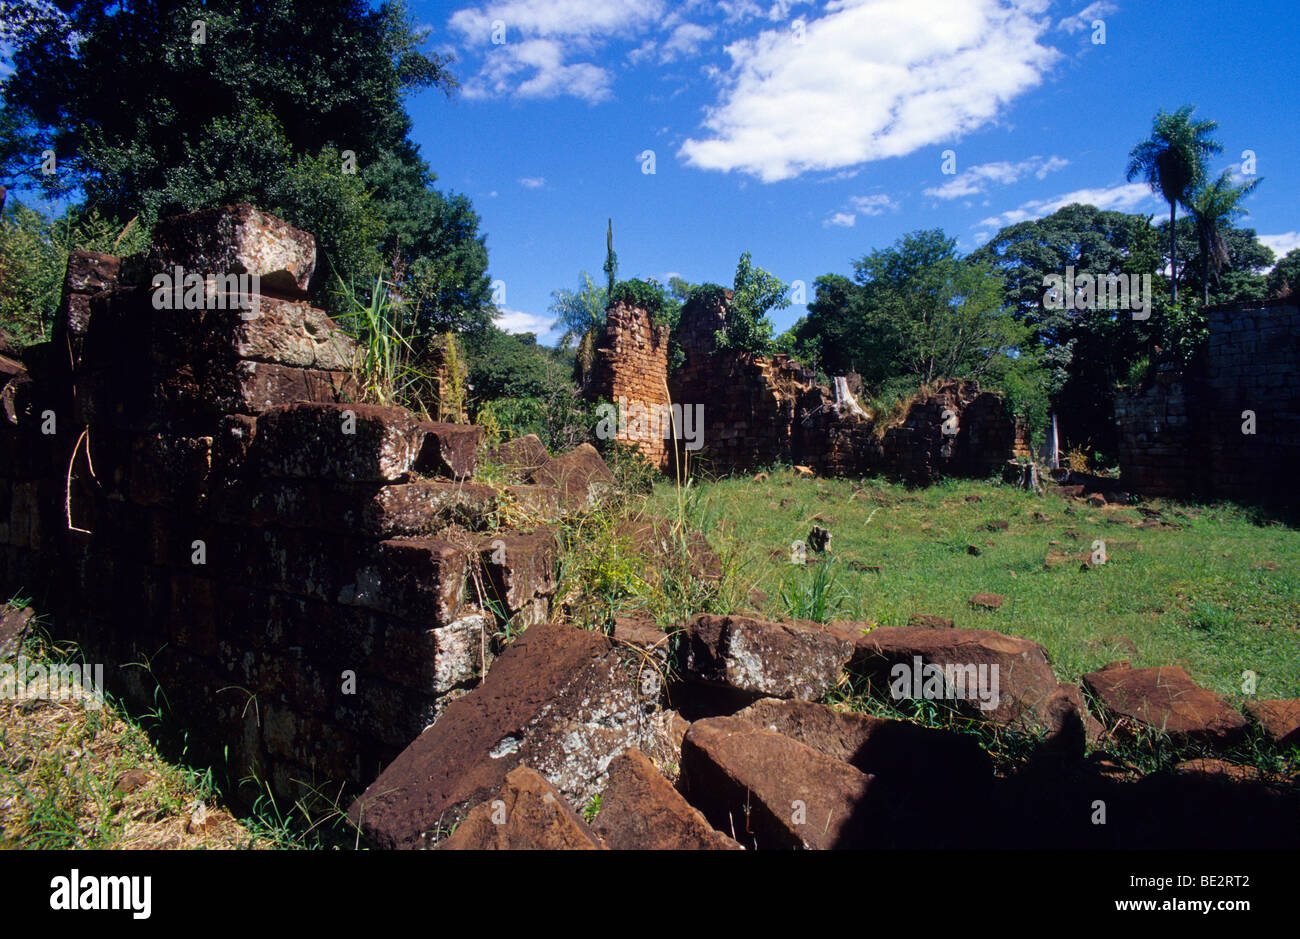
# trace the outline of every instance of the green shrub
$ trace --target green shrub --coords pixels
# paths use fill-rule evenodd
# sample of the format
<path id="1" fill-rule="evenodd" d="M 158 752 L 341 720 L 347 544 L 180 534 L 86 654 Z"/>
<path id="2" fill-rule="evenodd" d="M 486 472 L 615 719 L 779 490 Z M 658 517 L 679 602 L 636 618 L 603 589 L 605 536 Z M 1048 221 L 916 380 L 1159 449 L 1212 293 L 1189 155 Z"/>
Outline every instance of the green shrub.
<path id="1" fill-rule="evenodd" d="M 681 304 L 664 287 L 654 280 L 631 279 L 616 283 L 610 301 L 614 303 L 620 302 L 646 310 L 655 324 L 673 330 L 677 327 L 680 316 Z"/>

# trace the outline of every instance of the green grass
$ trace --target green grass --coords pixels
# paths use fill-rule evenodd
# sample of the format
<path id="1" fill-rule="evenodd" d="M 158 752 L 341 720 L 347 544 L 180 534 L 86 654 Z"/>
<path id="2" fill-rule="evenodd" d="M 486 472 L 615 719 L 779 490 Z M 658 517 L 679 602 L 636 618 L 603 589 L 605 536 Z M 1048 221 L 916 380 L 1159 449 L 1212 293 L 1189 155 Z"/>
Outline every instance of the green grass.
<path id="1" fill-rule="evenodd" d="M 870 621 L 883 626 L 903 626 L 912 612 L 950 617 L 958 628 L 983 628 L 1029 638 L 1045 646 L 1059 679 L 1070 681 L 1113 660 L 1126 658 L 1136 667 L 1180 665 L 1197 681 L 1240 705 L 1244 670 L 1256 672 L 1260 699 L 1300 696 L 1300 532 L 1277 524 L 1256 524 L 1250 511 L 1229 505 L 1150 504 L 1172 528 L 1137 528 L 1144 516 L 1134 507 L 1095 508 L 1053 495 L 1039 497 L 989 481 L 949 481 L 918 491 L 879 481 L 800 479 L 791 471 L 775 470 L 766 483 L 738 477 L 693 486 L 686 515 L 706 521 L 711 543 L 728 559 L 725 598 L 744 598 L 763 615 Z M 826 556 L 807 551 L 807 566 L 791 563 L 791 544 L 805 539 L 814 523 L 830 529 L 834 537 Z M 671 482 L 657 485 L 642 510 L 648 515 L 675 520 L 681 514 L 679 493 Z M 1078 561 L 1045 567 L 1048 552 L 1090 553 L 1095 540 L 1106 541 L 1107 564 L 1086 571 Z M 1004 595 L 1005 603 L 996 613 L 972 610 L 966 601 L 979 591 Z M 996 519 L 1010 523 L 1005 531 L 988 527 Z M 767 597 L 755 603 L 755 588 Z"/>
<path id="2" fill-rule="evenodd" d="M 325 848 L 354 842 L 339 805 L 321 809 L 331 794 L 317 791 L 309 811 L 303 799 L 286 808 L 276 802 L 260 779 L 240 780 L 260 792 L 249 809 L 232 815 L 227 806 L 237 782 L 212 768 L 189 765 L 186 731 L 177 732 L 164 696 L 158 694 L 155 708 L 137 714 L 111 694 L 105 694 L 102 708 L 93 708 L 77 700 L 0 699 L 0 848 L 158 849 Z M 52 640 L 40 615 L 21 650 L 28 662 L 45 664 L 78 663 L 85 659 L 76 644 Z M 123 790 L 121 780 L 133 772 L 145 780 Z M 193 825 L 199 803 L 205 824 Z M 23 598 L 13 598 L 13 606 L 27 605 Z"/>

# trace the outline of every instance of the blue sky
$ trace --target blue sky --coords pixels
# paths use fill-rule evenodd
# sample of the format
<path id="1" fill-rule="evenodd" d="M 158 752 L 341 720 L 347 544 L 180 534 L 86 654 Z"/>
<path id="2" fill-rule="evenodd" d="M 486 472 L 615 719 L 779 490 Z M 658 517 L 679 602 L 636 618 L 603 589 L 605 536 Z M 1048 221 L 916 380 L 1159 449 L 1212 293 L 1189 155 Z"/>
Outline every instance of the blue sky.
<path id="1" fill-rule="evenodd" d="M 601 276 L 606 219 L 612 216 L 621 275 L 730 283 L 741 251 L 786 281 L 811 284 L 823 272 L 851 273 L 851 260 L 918 228 L 941 227 L 968 252 L 1006 223 L 1044 215 L 1073 200 L 1126 211 L 1168 213 L 1165 204 L 1123 178 L 1128 150 L 1147 135 L 1155 111 L 1195 103 L 1198 116 L 1217 119 L 1224 151 L 1211 168 L 1242 167 L 1242 151 L 1253 150 L 1262 184 L 1246 202 L 1251 213 L 1238 224 L 1254 227 L 1279 254 L 1300 245 L 1300 130 L 1292 81 L 1300 56 L 1300 22 L 1293 0 L 1227 3 L 1218 0 L 1063 2 L 1047 0 L 682 0 L 488 0 L 476 3 L 412 2 L 411 14 L 431 31 L 427 48 L 453 54 L 462 88 L 450 102 L 436 91 L 409 99 L 417 140 L 444 188 L 467 194 L 483 218 L 493 278 L 505 284 L 502 326 L 548 334 L 550 293 L 579 283 L 580 270 Z M 773 317 L 782 330 L 805 311 L 796 304 Z M 944 150 L 955 150 L 956 174 L 944 174 Z M 646 150 L 654 152 L 654 174 L 644 173 Z"/>

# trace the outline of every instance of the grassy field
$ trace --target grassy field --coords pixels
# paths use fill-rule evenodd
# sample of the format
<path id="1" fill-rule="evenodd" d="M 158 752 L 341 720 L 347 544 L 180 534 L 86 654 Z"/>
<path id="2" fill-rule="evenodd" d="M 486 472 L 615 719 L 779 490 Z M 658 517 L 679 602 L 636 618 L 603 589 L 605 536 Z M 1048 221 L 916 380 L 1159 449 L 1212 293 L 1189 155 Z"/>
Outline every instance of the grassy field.
<path id="1" fill-rule="evenodd" d="M 958 628 L 990 629 L 1035 640 L 1044 646 L 1060 679 L 1075 682 L 1084 673 L 1123 657 L 1135 667 L 1181 665 L 1198 681 L 1240 705 L 1244 670 L 1258 674 L 1258 698 L 1300 697 L 1300 532 L 1275 523 L 1258 523 L 1251 512 L 1231 505 L 1189 505 L 1160 502 L 1098 508 L 1056 495 L 1037 496 L 993 482 L 951 481 L 916 491 L 883 482 L 800 478 L 793 470 L 777 468 L 764 481 L 735 477 L 680 491 L 663 482 L 632 512 L 654 518 L 687 518 L 723 556 L 726 578 L 712 609 L 749 608 L 767 615 L 864 621 L 883 626 L 904 626 L 913 612 L 952 618 Z M 805 566 L 792 563 L 792 544 L 804 541 L 814 524 L 832 531 L 831 549 L 819 556 L 809 549 Z M 1006 602 L 996 613 L 970 609 L 968 599 L 979 592 L 1002 594 Z M 1088 569 L 1081 562 L 1099 539 L 1105 543 L 1106 564 Z M 636 605 L 636 595 L 613 605 Z M 672 613 L 689 607 L 685 596 Z"/>

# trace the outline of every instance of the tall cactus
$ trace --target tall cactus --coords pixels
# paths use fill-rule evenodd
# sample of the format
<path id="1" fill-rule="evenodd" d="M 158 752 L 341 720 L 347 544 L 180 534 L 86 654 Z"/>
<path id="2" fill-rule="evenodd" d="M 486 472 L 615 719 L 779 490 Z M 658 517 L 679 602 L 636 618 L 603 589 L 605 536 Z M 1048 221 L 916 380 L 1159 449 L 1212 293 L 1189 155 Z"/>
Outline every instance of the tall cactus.
<path id="1" fill-rule="evenodd" d="M 617 264 L 617 256 L 613 248 L 612 219 L 610 217 L 607 230 L 607 256 L 604 269 L 607 275 L 607 298 L 612 302 L 616 282 Z"/>

